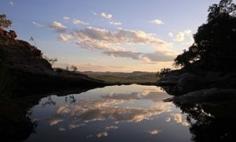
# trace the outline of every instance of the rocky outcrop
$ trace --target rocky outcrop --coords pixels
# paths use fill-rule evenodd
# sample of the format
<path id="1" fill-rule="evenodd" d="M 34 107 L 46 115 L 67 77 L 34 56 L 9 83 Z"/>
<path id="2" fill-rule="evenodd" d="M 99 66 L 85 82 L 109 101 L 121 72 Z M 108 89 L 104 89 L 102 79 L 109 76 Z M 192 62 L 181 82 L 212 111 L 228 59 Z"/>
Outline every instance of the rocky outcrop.
<path id="1" fill-rule="evenodd" d="M 98 86 L 104 86 L 105 82 L 90 78 L 86 75 L 84 75 L 77 72 L 71 72 L 63 70 L 54 70 L 51 65 L 47 60 L 43 58 L 41 51 L 34 46 L 30 45 L 28 42 L 21 40 L 17 40 L 15 32 L 11 31 L 5 31 L 1 29 L 0 32 L 0 92 L 1 96 L 5 95 L 14 94 L 16 92 L 23 95 L 28 94 L 25 92 L 30 92 L 30 94 L 35 93 L 39 93 L 51 90 L 65 89 L 74 88 L 86 88 Z"/>
<path id="2" fill-rule="evenodd" d="M 236 74 L 234 73 L 226 73 L 228 74 L 217 72 L 200 71 L 198 74 L 190 72 L 174 71 L 175 72 L 170 72 L 168 73 L 162 78 L 157 82 L 157 85 L 161 86 L 169 93 L 175 95 L 181 95 L 194 91 L 202 89 L 215 88 L 236 88 Z"/>

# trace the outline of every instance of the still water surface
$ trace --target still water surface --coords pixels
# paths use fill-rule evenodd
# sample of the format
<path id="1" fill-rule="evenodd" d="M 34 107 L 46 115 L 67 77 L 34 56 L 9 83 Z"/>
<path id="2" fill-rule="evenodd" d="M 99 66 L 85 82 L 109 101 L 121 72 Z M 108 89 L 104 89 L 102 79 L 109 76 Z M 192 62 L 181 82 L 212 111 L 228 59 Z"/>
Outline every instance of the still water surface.
<path id="1" fill-rule="evenodd" d="M 106 142 L 152 142 L 156 141 L 161 142 L 175 142 L 179 141 L 183 142 L 187 142 L 191 141 L 191 134 L 189 131 L 190 124 L 188 122 L 185 114 L 171 102 L 164 102 L 163 100 L 172 96 L 170 96 L 158 87 L 154 86 L 132 85 L 125 85 L 121 86 L 112 86 L 90 90 L 79 94 L 72 94 L 65 96 L 57 96 L 53 95 L 41 99 L 38 105 L 32 107 L 29 112 L 30 119 L 37 123 L 35 130 L 25 142 L 40 142 L 45 141 L 68 142 L 76 142 L 80 141 L 85 142 L 97 142 L 101 141 Z"/>

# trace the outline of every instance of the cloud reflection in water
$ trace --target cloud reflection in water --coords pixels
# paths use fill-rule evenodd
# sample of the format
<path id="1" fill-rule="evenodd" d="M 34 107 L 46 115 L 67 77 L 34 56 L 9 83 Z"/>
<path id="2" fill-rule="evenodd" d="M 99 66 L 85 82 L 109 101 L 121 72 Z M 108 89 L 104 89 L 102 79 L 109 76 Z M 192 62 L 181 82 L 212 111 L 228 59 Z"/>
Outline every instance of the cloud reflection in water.
<path id="1" fill-rule="evenodd" d="M 131 85 L 129 86 L 121 86 L 107 87 L 93 90 L 79 94 L 76 94 L 64 97 L 58 97 L 56 96 L 50 97 L 50 101 L 56 102 L 54 106 L 50 105 L 48 108 L 43 105 L 47 99 L 42 99 L 38 107 L 41 109 L 50 109 L 50 113 L 48 113 L 46 118 L 36 118 L 42 121 L 47 120 L 48 125 L 52 127 L 56 127 L 59 131 L 63 132 L 69 130 L 78 129 L 86 127 L 91 127 L 96 124 L 99 128 L 95 129 L 91 132 L 86 135 L 86 139 L 95 138 L 102 138 L 110 136 L 109 132 L 117 131 L 120 127 L 121 124 L 133 124 L 137 123 L 138 125 L 145 122 L 156 119 L 162 114 L 169 114 L 164 120 L 164 122 L 169 123 L 174 122 L 177 124 L 182 124 L 182 126 L 188 126 L 188 122 L 187 122 L 185 117 L 180 113 L 175 112 L 175 106 L 170 102 L 164 102 L 163 100 L 169 97 L 168 95 L 157 87 L 153 86 L 147 86 Z M 149 135 L 158 135 L 162 130 L 159 128 L 151 128 L 148 130 L 143 130 L 144 133 L 148 132 Z M 69 101 L 69 99 L 73 99 L 73 101 Z"/>

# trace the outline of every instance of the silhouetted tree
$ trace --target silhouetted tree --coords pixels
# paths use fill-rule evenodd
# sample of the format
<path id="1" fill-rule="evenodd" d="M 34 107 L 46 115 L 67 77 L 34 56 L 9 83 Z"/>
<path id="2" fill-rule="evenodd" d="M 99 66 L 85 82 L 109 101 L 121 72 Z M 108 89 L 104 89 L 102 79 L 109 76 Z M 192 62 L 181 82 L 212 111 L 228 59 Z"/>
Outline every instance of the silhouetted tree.
<path id="1" fill-rule="evenodd" d="M 159 72 L 159 76 L 162 78 L 163 77 L 172 70 L 169 68 L 164 68 L 160 70 L 162 71 Z"/>
<path id="2" fill-rule="evenodd" d="M 194 44 L 187 50 L 185 50 L 183 54 L 177 56 L 175 60 L 175 64 L 188 68 L 194 65 L 202 68 L 215 70 L 219 70 L 228 71 L 232 70 L 236 60 L 236 15 L 235 16 L 236 7 L 232 0 L 221 0 L 219 4 L 214 4 L 209 8 L 208 23 L 204 24 L 199 27 L 197 32 L 194 36 Z"/>
<path id="3" fill-rule="evenodd" d="M 69 68 L 71 68 L 73 72 L 76 72 L 78 68 L 75 66 L 73 65 Z"/>
<path id="4" fill-rule="evenodd" d="M 4 28 L 2 29 L 10 27 L 12 23 L 9 19 L 8 20 L 5 14 L 0 14 L 0 28 Z"/>

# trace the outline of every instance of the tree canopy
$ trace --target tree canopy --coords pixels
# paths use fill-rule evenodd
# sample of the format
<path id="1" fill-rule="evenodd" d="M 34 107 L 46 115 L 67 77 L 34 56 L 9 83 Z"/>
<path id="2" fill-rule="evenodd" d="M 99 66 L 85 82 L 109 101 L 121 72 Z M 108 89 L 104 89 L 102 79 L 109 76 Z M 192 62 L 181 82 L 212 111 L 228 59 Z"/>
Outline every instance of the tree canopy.
<path id="1" fill-rule="evenodd" d="M 175 64 L 187 68 L 196 67 L 200 67 L 204 69 L 221 70 L 228 71 L 233 70 L 236 59 L 236 11 L 236 5 L 230 0 L 221 0 L 219 4 L 214 4 L 209 7 L 209 11 L 207 23 L 200 26 L 197 32 L 194 36 L 194 42 L 192 46 L 191 46 L 175 59 Z"/>
<path id="2" fill-rule="evenodd" d="M 7 19 L 6 15 L 4 14 L 0 14 L 0 28 L 9 28 L 10 27 L 12 23 L 11 20 Z"/>

